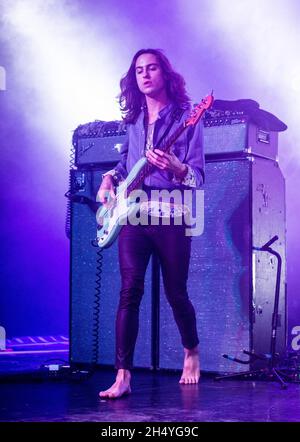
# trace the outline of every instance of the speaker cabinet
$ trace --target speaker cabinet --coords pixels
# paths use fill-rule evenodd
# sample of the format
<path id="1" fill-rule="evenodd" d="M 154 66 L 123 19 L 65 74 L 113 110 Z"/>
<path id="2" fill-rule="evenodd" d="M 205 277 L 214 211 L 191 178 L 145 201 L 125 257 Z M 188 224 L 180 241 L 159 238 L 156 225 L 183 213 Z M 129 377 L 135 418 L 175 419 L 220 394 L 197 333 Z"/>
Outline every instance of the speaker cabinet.
<path id="1" fill-rule="evenodd" d="M 270 159 L 277 160 L 278 156 L 278 132 L 264 130 L 253 124 L 247 116 L 224 117 L 203 120 L 204 128 L 203 132 L 204 138 L 204 151 L 206 156 L 217 155 L 224 157 L 226 155 L 231 157 L 235 156 L 239 157 L 253 155 Z"/>
<path id="2" fill-rule="evenodd" d="M 203 371 L 219 373 L 244 371 L 254 368 L 260 368 L 265 362 L 258 361 L 250 367 L 222 358 L 223 353 L 241 359 L 249 359 L 242 354 L 243 349 L 261 353 L 270 353 L 272 315 L 274 303 L 277 262 L 268 252 L 256 251 L 253 247 L 261 247 L 276 234 L 279 238 L 272 246 L 282 257 L 282 266 L 279 307 L 279 326 L 277 332 L 277 353 L 282 354 L 285 348 L 286 333 L 285 256 L 285 189 L 284 180 L 277 163 L 266 159 L 253 158 L 208 161 L 206 166 L 204 234 L 193 238 L 188 287 L 189 295 L 195 308 L 200 342 L 201 366 Z M 71 363 L 94 363 L 114 366 L 115 342 L 115 317 L 119 298 L 120 280 L 117 247 L 117 241 L 99 257 L 98 248 L 91 245 L 96 236 L 95 198 L 104 170 L 72 170 L 71 175 L 72 188 L 71 233 Z M 178 331 L 169 306 L 165 298 L 162 281 L 154 266 L 150 264 L 146 274 L 145 291 L 140 314 L 140 327 L 134 361 L 136 367 L 178 369 L 182 368 L 183 352 Z"/>
<path id="3" fill-rule="evenodd" d="M 71 363 L 115 365 L 115 318 L 119 299 L 120 281 L 118 258 L 118 246 L 117 241 L 109 248 L 99 253 L 99 247 L 93 245 L 96 235 L 96 215 L 97 205 L 95 201 L 97 191 L 101 182 L 101 176 L 104 170 L 71 170 L 71 193 L 72 197 L 71 210 L 71 254 L 70 277 L 71 302 L 70 309 L 70 359 Z M 135 365 L 141 367 L 151 367 L 152 360 L 151 335 L 151 289 L 152 267 L 149 263 L 145 283 L 145 291 L 141 306 L 140 317 L 140 331 L 136 348 Z"/>
<path id="4" fill-rule="evenodd" d="M 281 354 L 285 351 L 286 332 L 285 259 L 285 192 L 284 179 L 276 162 L 257 158 L 246 158 L 237 160 L 207 162 L 206 167 L 204 233 L 200 236 L 193 238 L 188 287 L 188 292 L 196 311 L 200 343 L 201 365 L 202 370 L 219 373 L 244 371 L 254 368 L 260 368 L 266 363 L 259 361 L 251 366 L 237 363 L 223 358 L 223 353 L 246 361 L 248 357 L 242 354 L 243 349 L 257 353 L 270 353 L 272 315 L 274 303 L 277 263 L 269 252 L 255 251 L 253 247 L 261 247 L 275 235 L 280 238 L 272 247 L 282 256 L 282 265 L 279 308 L 279 326 L 277 332 L 277 352 Z M 182 368 L 182 347 L 177 329 L 172 318 L 172 312 L 164 297 L 160 298 L 160 335 L 159 368 Z"/>

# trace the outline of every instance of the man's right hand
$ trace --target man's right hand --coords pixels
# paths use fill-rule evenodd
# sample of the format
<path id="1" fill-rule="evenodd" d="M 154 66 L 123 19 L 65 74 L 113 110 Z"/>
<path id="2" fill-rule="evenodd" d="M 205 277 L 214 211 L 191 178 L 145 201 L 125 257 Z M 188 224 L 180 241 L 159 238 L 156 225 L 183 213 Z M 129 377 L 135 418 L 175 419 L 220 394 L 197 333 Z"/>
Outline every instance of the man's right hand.
<path id="1" fill-rule="evenodd" d="M 115 196 L 113 177 L 110 175 L 106 175 L 103 179 L 100 187 L 97 194 L 96 200 L 99 201 L 105 206 L 108 204 L 108 197 L 110 197 L 110 199 L 114 199 L 116 195 Z"/>

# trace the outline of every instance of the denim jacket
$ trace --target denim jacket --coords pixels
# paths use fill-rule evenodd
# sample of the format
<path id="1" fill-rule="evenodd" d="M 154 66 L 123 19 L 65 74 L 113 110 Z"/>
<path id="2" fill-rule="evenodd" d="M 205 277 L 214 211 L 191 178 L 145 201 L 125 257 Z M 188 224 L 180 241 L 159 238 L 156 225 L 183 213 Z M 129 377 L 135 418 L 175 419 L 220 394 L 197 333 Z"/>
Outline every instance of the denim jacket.
<path id="1" fill-rule="evenodd" d="M 154 167 L 150 175 L 145 178 L 144 184 L 148 187 L 162 189 L 173 189 L 178 188 L 182 189 L 191 187 L 200 188 L 204 182 L 204 168 L 203 133 L 201 121 L 194 126 L 189 126 L 174 143 L 171 149 L 181 162 L 188 166 L 188 170 L 187 175 L 192 176 L 192 180 L 185 177 L 181 181 L 177 180 L 172 172 Z M 147 114 L 146 109 L 142 109 L 140 114 L 135 123 L 127 125 L 127 138 L 120 149 L 121 159 L 115 168 L 117 174 L 121 179 L 125 179 L 137 161 L 145 155 L 145 142 L 147 130 Z M 174 114 L 175 106 L 172 102 L 160 111 L 158 119 L 155 124 L 153 139 L 153 143 L 154 147 L 167 128 Z M 180 119 L 175 120 L 167 136 L 170 136 L 189 115 L 190 111 L 187 109 L 181 113 Z"/>

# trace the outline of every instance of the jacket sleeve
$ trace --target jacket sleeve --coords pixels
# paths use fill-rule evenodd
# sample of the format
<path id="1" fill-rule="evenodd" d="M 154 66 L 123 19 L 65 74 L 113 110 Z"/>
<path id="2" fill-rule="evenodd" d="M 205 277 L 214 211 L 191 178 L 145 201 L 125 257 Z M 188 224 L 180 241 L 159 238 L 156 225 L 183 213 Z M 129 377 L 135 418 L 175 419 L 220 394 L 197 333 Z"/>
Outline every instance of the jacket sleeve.
<path id="1" fill-rule="evenodd" d="M 180 181 L 174 179 L 175 182 L 181 184 L 185 186 L 196 188 L 200 188 L 203 186 L 205 179 L 205 163 L 203 145 L 203 125 L 201 120 L 195 126 L 191 126 L 187 129 L 186 144 L 186 154 L 183 163 L 187 165 L 187 172 L 185 177 Z"/>

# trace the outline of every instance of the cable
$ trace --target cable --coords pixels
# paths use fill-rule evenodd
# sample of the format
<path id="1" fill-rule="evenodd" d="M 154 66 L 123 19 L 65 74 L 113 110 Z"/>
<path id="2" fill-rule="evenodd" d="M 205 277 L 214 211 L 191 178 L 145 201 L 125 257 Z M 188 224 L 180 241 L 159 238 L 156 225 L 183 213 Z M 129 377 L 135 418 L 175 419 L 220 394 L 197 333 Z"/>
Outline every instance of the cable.
<path id="1" fill-rule="evenodd" d="M 73 143 L 70 151 L 69 172 L 69 186 L 68 190 L 65 195 L 67 198 L 70 193 L 71 193 L 72 183 L 72 178 L 71 171 L 75 169 L 75 147 Z M 71 201 L 68 197 L 66 212 L 65 227 L 65 232 L 68 239 L 72 238 L 71 237 Z"/>
<path id="2" fill-rule="evenodd" d="M 100 326 L 100 312 L 101 292 L 102 270 L 103 262 L 102 264 L 103 258 L 102 249 L 100 248 L 92 242 L 92 246 L 97 247 L 96 271 L 95 288 L 95 295 L 93 307 L 93 317 L 92 340 L 92 366 L 94 371 L 97 364 L 99 356 L 99 346 L 100 338 L 99 334 Z"/>

